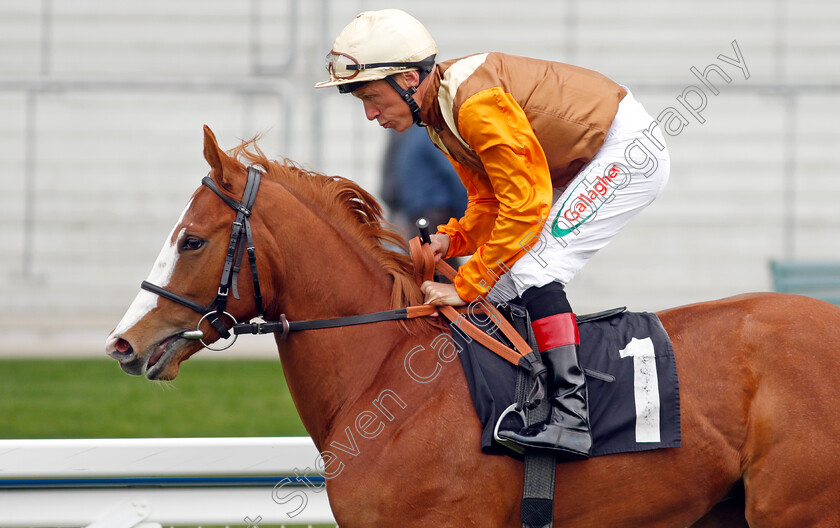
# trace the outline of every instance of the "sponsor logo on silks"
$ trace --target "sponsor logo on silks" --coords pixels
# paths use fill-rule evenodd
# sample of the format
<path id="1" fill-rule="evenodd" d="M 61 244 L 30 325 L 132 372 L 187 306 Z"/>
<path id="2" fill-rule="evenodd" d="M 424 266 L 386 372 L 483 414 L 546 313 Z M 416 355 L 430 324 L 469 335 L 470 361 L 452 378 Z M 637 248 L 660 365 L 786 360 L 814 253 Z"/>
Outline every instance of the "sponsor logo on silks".
<path id="1" fill-rule="evenodd" d="M 563 203 L 552 224 L 552 234 L 556 237 L 562 237 L 572 233 L 577 233 L 578 228 L 596 215 L 601 206 L 614 198 L 615 191 L 624 187 L 629 183 L 630 178 L 628 169 L 617 162 L 607 166 L 602 176 L 593 176 L 593 171 L 586 175 L 575 187 Z"/>

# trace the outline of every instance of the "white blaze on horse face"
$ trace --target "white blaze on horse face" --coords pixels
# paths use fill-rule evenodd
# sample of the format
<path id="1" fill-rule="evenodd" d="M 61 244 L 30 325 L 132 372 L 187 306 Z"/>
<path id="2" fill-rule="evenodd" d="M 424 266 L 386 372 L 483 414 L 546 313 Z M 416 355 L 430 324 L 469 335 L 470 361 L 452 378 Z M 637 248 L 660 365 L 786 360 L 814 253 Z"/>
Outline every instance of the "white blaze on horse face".
<path id="1" fill-rule="evenodd" d="M 163 246 L 159 255 L 156 260 L 148 277 L 147 282 L 166 288 L 173 273 L 178 260 L 178 248 L 187 228 L 183 226 L 175 237 L 175 231 L 182 223 L 184 217 L 192 202 L 190 201 Z M 157 306 L 160 296 L 142 289 L 138 294 L 117 326 L 112 335 L 118 336 L 132 327 Z"/>

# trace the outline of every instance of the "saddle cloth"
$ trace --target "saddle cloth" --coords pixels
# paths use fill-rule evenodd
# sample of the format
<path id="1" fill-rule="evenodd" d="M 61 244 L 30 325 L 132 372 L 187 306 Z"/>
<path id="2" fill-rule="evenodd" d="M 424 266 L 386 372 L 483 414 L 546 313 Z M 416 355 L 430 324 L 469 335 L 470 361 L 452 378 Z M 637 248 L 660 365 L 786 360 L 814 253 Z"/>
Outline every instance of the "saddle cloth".
<path id="1" fill-rule="evenodd" d="M 681 442 L 679 396 L 676 364 L 670 339 L 655 313 L 615 312 L 587 321 L 587 316 L 580 317 L 579 330 L 581 343 L 579 359 L 586 376 L 590 422 L 593 438 L 593 456 L 679 447 Z M 459 348 L 459 354 L 477 414 L 482 424 L 481 450 L 489 454 L 518 455 L 494 440 L 493 431 L 504 411 L 517 402 L 517 378 L 524 369 L 513 365 L 453 327 L 452 336 Z M 516 304 L 508 304 L 505 314 L 527 341 L 532 342 L 526 311 Z M 508 413 L 498 428 L 516 430 L 524 425 L 516 413 Z M 494 338 L 508 344 L 500 331 L 490 333 Z M 487 320 L 472 320 L 478 325 L 487 326 Z"/>

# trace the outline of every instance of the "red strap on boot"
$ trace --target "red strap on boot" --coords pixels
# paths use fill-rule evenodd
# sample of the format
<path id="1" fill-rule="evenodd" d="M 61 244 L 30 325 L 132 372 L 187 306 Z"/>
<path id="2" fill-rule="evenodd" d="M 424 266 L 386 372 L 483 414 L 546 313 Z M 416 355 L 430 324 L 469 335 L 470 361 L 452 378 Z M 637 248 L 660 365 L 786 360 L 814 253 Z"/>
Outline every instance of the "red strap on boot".
<path id="1" fill-rule="evenodd" d="M 540 352 L 541 352 L 557 347 L 572 344 L 580 344 L 580 339 L 576 319 L 574 313 L 563 313 L 542 318 L 531 323 Z"/>

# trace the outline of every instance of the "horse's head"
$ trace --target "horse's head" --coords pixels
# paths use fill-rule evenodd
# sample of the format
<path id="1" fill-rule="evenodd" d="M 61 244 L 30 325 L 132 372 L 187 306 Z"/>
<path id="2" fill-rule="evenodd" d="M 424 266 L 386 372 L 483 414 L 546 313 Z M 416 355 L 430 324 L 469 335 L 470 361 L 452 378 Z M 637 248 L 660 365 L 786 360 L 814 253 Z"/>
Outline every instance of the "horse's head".
<path id="1" fill-rule="evenodd" d="M 235 220 L 244 234 L 237 238 L 238 246 L 244 246 L 247 240 L 242 222 L 242 213 L 237 217 L 236 205 L 242 200 L 248 179 L 248 169 L 220 149 L 211 130 L 205 126 L 204 155 L 212 170 L 204 184 L 196 191 L 167 239 L 142 289 L 106 342 L 106 352 L 120 363 L 122 370 L 133 375 L 145 374 L 149 379 L 172 380 L 178 375 L 180 363 L 204 347 L 195 332 L 204 313 L 210 314 L 201 324 L 201 336 L 208 343 L 220 337 L 219 333 L 231 325 L 231 318 L 224 314 L 218 316 L 219 332 L 210 323 L 220 308 L 239 320 L 257 316 L 253 282 L 247 255 L 236 255 L 245 248 L 233 250 L 234 260 L 242 259 L 242 279 L 237 281 L 240 300 L 235 300 L 232 289 L 229 296 L 223 296 L 225 274 L 235 272 L 226 268 Z"/>
<path id="2" fill-rule="evenodd" d="M 252 140 L 232 150 L 230 156 L 220 149 L 212 132 L 205 126 L 204 155 L 211 168 L 172 231 L 139 294 L 106 342 L 106 352 L 119 362 L 126 373 L 167 381 L 177 377 L 180 363 L 210 343 L 226 335 L 232 325 L 259 315 L 276 324 L 287 314 L 291 320 L 317 319 L 404 307 L 422 302 L 422 294 L 413 280 L 414 275 L 405 240 L 382 221 L 382 210 L 373 197 L 349 179 L 310 172 L 288 161 L 268 160 Z M 404 330 L 432 324 L 415 319 L 399 326 Z M 249 169 L 240 159 L 265 170 Z M 266 295 L 264 314 L 260 292 Z M 251 262 L 252 249 L 257 262 Z M 291 348 L 292 338 L 284 342 Z"/>

